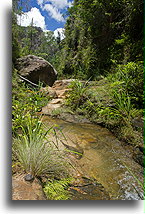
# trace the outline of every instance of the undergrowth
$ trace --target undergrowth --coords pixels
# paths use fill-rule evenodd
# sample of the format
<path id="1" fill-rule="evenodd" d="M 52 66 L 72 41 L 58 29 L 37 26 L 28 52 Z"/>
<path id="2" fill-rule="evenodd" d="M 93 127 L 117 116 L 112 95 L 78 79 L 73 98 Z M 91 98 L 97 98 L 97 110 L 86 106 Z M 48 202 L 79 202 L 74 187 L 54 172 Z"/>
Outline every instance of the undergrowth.
<path id="1" fill-rule="evenodd" d="M 44 191 L 47 198 L 47 199 L 52 200 L 70 200 L 71 198 L 70 191 L 69 193 L 68 188 L 71 182 L 72 182 L 72 178 L 65 178 L 60 180 L 56 180 L 48 181 L 47 183 L 44 187 Z"/>
<path id="2" fill-rule="evenodd" d="M 68 96 L 66 99 L 66 105 L 78 114 L 83 115 L 93 122 L 101 124 L 109 129 L 116 134 L 118 138 L 127 142 L 134 145 L 138 145 L 142 139 L 142 135 L 140 131 L 136 129 L 133 125 L 133 120 L 137 118 L 141 119 L 143 114 L 142 106 L 143 100 L 143 92 L 140 83 L 142 86 L 142 63 L 133 63 L 131 62 L 126 65 L 120 65 L 116 68 L 116 72 L 108 75 L 106 78 L 102 78 L 100 81 L 96 81 L 93 85 L 88 87 L 88 82 L 82 83 L 77 80 L 73 82 L 70 86 L 72 90 L 68 92 Z M 136 79 L 138 74 L 139 79 L 140 80 Z"/>
<path id="3" fill-rule="evenodd" d="M 35 115 L 35 113 L 41 110 L 41 108 L 47 104 L 50 98 L 45 96 L 45 92 L 44 94 L 40 89 L 41 89 L 41 83 L 40 86 L 37 88 L 33 88 L 20 81 L 19 77 L 17 75 L 17 70 L 14 70 L 12 76 L 12 132 L 13 136 L 16 136 L 21 128 L 20 127 L 26 124 L 28 115 Z"/>

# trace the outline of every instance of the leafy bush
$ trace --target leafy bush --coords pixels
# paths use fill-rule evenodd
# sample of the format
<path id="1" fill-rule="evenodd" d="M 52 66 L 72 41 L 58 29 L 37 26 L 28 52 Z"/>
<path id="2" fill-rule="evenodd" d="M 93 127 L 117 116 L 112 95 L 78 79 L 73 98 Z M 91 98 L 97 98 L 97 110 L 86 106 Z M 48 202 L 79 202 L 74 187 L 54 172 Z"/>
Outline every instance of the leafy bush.
<path id="1" fill-rule="evenodd" d="M 143 63 L 141 62 L 136 62 L 138 63 L 132 62 L 130 62 L 125 65 L 118 65 L 116 69 L 115 68 L 115 73 L 112 74 L 108 76 L 109 81 L 114 84 L 117 82 L 121 84 L 118 84 L 118 90 L 121 88 L 123 88 L 130 97 L 131 98 L 131 102 L 133 102 L 137 108 L 143 108 Z"/>

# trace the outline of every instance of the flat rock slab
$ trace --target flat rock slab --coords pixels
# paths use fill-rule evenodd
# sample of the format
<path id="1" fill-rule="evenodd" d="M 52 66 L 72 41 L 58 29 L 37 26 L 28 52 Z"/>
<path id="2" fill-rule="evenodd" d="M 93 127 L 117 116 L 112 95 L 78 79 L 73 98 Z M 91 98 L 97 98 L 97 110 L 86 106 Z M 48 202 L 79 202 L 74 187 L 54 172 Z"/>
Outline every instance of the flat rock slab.
<path id="1" fill-rule="evenodd" d="M 42 107 L 42 109 L 41 113 L 47 115 L 51 115 L 52 111 L 53 111 L 62 107 L 63 105 L 63 99 L 59 98 L 55 99 L 53 99 L 50 101 L 49 102 L 46 106 Z"/>
<path id="2" fill-rule="evenodd" d="M 62 98 L 62 99 L 66 97 L 67 92 L 71 90 L 72 89 L 69 89 L 65 88 L 67 89 L 56 90 L 57 97 Z"/>
<path id="3" fill-rule="evenodd" d="M 59 98 L 55 99 L 54 99 L 49 102 L 49 104 L 55 104 L 53 105 L 58 104 L 62 104 L 63 103 L 63 99 Z"/>
<path id="4" fill-rule="evenodd" d="M 75 79 L 66 79 L 62 80 L 56 80 L 53 85 L 52 88 L 54 88 L 56 90 L 61 90 L 65 88 L 70 85 L 74 80 L 75 82 Z"/>
<path id="5" fill-rule="evenodd" d="M 29 182 L 24 180 L 24 178 L 25 174 L 19 174 L 12 177 L 12 200 L 46 200 L 46 199 L 43 192 L 42 187 L 38 179 L 35 178 L 33 182 Z"/>

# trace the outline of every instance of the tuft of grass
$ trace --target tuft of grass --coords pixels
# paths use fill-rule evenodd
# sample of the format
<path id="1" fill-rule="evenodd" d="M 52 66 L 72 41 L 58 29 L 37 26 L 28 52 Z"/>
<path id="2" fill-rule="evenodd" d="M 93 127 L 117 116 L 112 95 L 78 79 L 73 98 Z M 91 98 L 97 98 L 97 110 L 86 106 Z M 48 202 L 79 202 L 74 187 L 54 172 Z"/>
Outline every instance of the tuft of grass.
<path id="1" fill-rule="evenodd" d="M 24 169 L 26 173 L 29 173 L 35 176 L 41 176 L 50 173 L 59 172 L 65 170 L 66 162 L 66 161 L 63 156 L 63 152 L 58 149 L 57 144 L 56 146 L 54 142 L 48 140 L 48 134 L 53 130 L 53 126 L 46 131 L 44 131 L 44 128 L 42 123 L 40 120 L 36 119 L 34 124 L 34 119 L 30 116 L 27 121 L 26 125 L 21 127 L 23 133 L 18 136 L 18 137 L 13 139 L 12 151 L 15 158 L 20 164 L 23 169 Z"/>
<path id="2" fill-rule="evenodd" d="M 116 114 L 120 116 L 123 120 L 125 124 L 130 124 L 132 119 L 133 118 L 134 118 L 140 115 L 141 111 L 137 109 L 135 109 L 131 102 L 131 98 L 130 97 L 127 93 L 122 90 L 119 91 L 113 90 L 112 96 L 114 103 L 115 101 L 116 108 L 114 110 L 114 114 Z"/>

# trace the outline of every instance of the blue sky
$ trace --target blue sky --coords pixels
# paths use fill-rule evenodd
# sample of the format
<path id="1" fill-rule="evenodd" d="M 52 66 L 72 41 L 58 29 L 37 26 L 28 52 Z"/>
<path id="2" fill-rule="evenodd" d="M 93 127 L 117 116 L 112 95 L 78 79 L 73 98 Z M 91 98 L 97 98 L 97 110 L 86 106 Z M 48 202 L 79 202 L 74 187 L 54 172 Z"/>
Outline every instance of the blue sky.
<path id="1" fill-rule="evenodd" d="M 65 14 L 68 8 L 71 7 L 73 0 L 29 0 L 29 7 L 27 7 L 27 8 L 23 6 L 23 9 L 22 9 L 24 13 L 20 16 L 18 16 L 18 24 L 22 25 L 23 26 L 29 26 L 32 21 L 32 17 L 33 19 L 33 24 L 38 27 L 40 27 L 45 31 L 49 30 L 54 31 L 56 32 L 57 30 L 62 31 L 62 30 L 64 27 L 64 26 L 66 19 L 67 18 L 63 17 L 63 14 Z M 25 0 L 22 1 L 25 2 Z"/>

